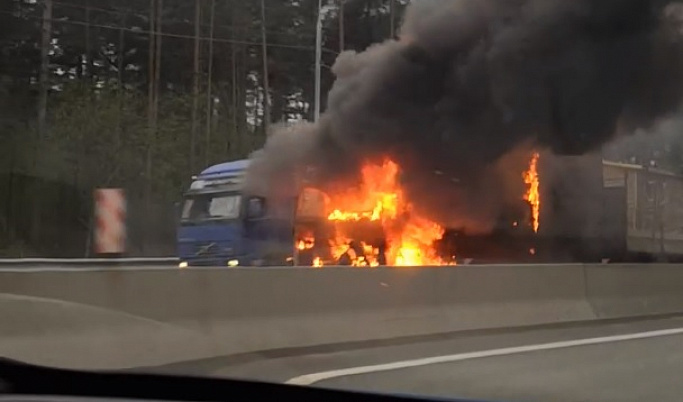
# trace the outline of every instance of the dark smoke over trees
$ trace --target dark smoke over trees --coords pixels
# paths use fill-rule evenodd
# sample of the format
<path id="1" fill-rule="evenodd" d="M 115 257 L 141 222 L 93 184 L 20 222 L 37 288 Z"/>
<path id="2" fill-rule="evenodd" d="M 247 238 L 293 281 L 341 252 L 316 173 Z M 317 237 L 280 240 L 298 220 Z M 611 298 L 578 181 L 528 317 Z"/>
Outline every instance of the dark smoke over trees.
<path id="1" fill-rule="evenodd" d="M 657 119 L 677 111 L 683 92 L 683 51 L 680 2 L 643 0 L 423 0 L 414 2 L 408 7 L 399 39 L 370 47 L 365 52 L 342 52 L 333 69 L 337 78 L 328 96 L 326 112 L 317 124 L 276 131 L 256 159 L 252 173 L 260 178 L 272 178 L 301 163 L 318 166 L 325 181 L 353 177 L 362 161 L 383 156 L 392 157 L 404 168 L 406 188 L 417 207 L 447 225 L 458 225 L 477 229 L 490 224 L 502 205 L 522 193 L 504 186 L 509 176 L 520 175 L 530 148 L 547 149 L 555 153 L 577 155 L 598 149 L 612 138 L 618 127 L 627 130 L 650 127 Z"/>

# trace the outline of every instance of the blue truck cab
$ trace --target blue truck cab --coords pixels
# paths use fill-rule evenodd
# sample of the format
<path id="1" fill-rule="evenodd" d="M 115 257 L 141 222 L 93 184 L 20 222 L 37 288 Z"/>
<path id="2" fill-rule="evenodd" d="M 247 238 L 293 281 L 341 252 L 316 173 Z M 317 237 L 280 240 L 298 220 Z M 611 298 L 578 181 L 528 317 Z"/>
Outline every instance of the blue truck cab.
<path id="1" fill-rule="evenodd" d="M 242 191 L 245 173 L 249 164 L 249 160 L 239 160 L 209 167 L 195 177 L 183 200 L 177 233 L 177 252 L 182 264 L 201 265 L 238 265 L 245 252 L 242 238 L 243 196 Z"/>
<path id="2" fill-rule="evenodd" d="M 312 198 L 293 194 L 273 200 L 269 200 L 262 196 L 252 196 L 245 191 L 245 175 L 250 163 L 248 159 L 244 159 L 211 166 L 195 176 L 189 190 L 185 193 L 179 218 L 177 234 L 177 250 L 181 265 L 233 266 L 284 265 L 293 265 L 294 260 L 298 261 L 298 253 L 295 243 L 295 229 L 298 212 L 305 222 L 323 222 L 321 214 L 311 217 L 310 213 L 306 216 L 307 211 L 311 209 L 311 202 L 301 204 L 302 199 L 307 200 Z"/>

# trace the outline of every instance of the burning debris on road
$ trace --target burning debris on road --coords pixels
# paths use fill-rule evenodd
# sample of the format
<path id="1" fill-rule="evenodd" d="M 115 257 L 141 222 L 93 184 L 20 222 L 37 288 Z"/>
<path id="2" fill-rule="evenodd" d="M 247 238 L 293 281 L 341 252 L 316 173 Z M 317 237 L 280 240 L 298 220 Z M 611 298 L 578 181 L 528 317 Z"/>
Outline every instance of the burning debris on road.
<path id="1" fill-rule="evenodd" d="M 538 150 L 576 155 L 599 149 L 620 128 L 647 127 L 678 108 L 683 92 L 683 42 L 681 38 L 681 7 L 678 1 L 648 0 L 423 0 L 410 3 L 399 37 L 359 52 L 342 52 L 333 69 L 337 78 L 328 96 L 327 109 L 319 122 L 275 130 L 250 168 L 246 185 L 277 199 L 277 188 L 259 183 L 279 183 L 302 166 L 314 166 L 317 173 L 313 186 L 328 195 L 332 208 L 328 219 L 338 222 L 333 253 L 364 250 L 366 264 L 375 264 L 377 251 L 385 247 L 388 265 L 432 264 L 441 260 L 432 250 L 447 228 L 474 234 L 491 233 L 503 211 L 524 199 L 530 207 L 530 224 L 534 232 L 539 230 L 540 208 Z M 385 233 L 386 246 L 376 239 L 352 245 L 348 222 L 376 222 Z M 339 190 L 340 183 L 355 191 Z M 358 263 L 358 256 L 349 258 L 352 264 Z"/>

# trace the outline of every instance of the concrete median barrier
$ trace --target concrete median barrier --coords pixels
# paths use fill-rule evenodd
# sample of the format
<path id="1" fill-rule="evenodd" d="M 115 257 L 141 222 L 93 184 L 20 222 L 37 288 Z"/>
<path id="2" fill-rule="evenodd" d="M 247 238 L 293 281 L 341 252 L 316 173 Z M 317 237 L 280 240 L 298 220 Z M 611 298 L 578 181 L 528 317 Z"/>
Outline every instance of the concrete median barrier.
<path id="1" fill-rule="evenodd" d="M 190 335 L 183 340 L 202 347 L 175 347 L 182 353 L 168 352 L 167 362 L 180 361 L 192 352 L 197 358 L 270 349 L 432 334 L 470 329 L 515 326 L 592 319 L 593 313 L 585 297 L 584 269 L 580 266 L 540 266 L 481 266 L 434 268 L 391 268 L 369 269 L 330 268 L 318 269 L 227 269 L 145 270 L 19 273 L 15 272 L 0 272 L 0 291 L 94 307 L 101 312 L 116 312 L 151 322 L 165 324 L 169 328 L 155 327 L 144 340 L 129 334 L 128 328 L 139 334 L 140 323 L 125 325 L 109 325 L 109 333 L 128 339 L 138 339 L 144 344 L 172 350 L 178 336 L 163 336 L 167 329 L 172 332 L 180 328 Z M 141 354 L 107 359 L 100 354 L 92 355 L 92 365 L 114 368 L 158 364 L 158 356 Z M 74 335 L 92 334 L 92 314 L 79 325 L 70 326 Z M 26 311 L 25 320 L 41 319 L 34 312 Z M 87 367 L 88 353 L 77 365 Z M 54 344 L 54 337 L 43 330 L 49 340 Z M 87 351 L 88 344 L 82 344 L 83 353 Z"/>
<path id="2" fill-rule="evenodd" d="M 207 353 L 203 344 L 196 341 L 199 336 L 191 331 L 168 324 L 112 310 L 59 300 L 9 294 L 0 294 L 0 356 L 17 359 L 28 362 L 69 368 L 86 367 L 94 369 L 125 366 L 132 361 L 147 361 L 162 364 L 170 359 L 188 359 Z"/>
<path id="3" fill-rule="evenodd" d="M 541 265 L 363 269 L 326 267 L 322 269 L 269 268 L 177 269 L 101 270 L 26 272 L 0 272 L 0 293 L 22 295 L 19 299 L 0 299 L 0 320 L 15 324 L 0 327 L 0 354 L 37 363 L 86 368 L 125 368 L 163 364 L 192 359 L 273 349 L 434 334 L 472 329 L 495 328 L 678 312 L 683 312 L 683 269 L 677 266 Z"/>
<path id="4" fill-rule="evenodd" d="M 587 290 L 588 299 L 595 313 L 598 318 L 612 318 L 642 316 L 683 312 L 683 265 L 677 264 L 645 264 L 641 265 L 602 265 L 586 266 Z"/>

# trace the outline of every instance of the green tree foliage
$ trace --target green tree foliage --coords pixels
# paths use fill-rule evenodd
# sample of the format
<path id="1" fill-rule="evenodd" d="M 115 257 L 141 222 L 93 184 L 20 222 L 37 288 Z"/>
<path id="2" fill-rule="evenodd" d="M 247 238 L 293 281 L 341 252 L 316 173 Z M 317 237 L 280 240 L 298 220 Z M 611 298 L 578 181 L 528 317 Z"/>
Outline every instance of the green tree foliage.
<path id="1" fill-rule="evenodd" d="M 128 194 L 130 255 L 173 254 L 173 208 L 193 174 L 208 165 L 245 156 L 262 145 L 265 137 L 262 127 L 263 76 L 261 0 L 200 0 L 198 95 L 194 98 L 195 0 L 163 0 L 156 125 L 150 126 L 150 101 L 148 89 L 155 75 L 149 67 L 152 36 L 150 32 L 150 0 L 53 0 L 49 48 L 47 133 L 39 138 L 37 131 L 38 99 L 40 91 L 41 41 L 44 0 L 0 0 L 0 215 L 0 256 L 34 255 L 53 256 L 89 256 L 92 225 L 92 191 L 101 187 L 122 187 Z M 271 120 L 278 122 L 312 118 L 317 0 L 266 0 L 267 69 L 270 83 Z M 359 50 L 391 36 L 387 0 L 345 0 L 345 48 Z M 328 0 L 329 10 L 324 20 L 323 65 L 332 66 L 339 50 L 338 0 Z M 323 68 L 323 95 L 334 80 L 328 68 Z M 398 20 L 406 1 L 395 0 Z M 151 171 L 145 170 L 149 157 Z"/>

